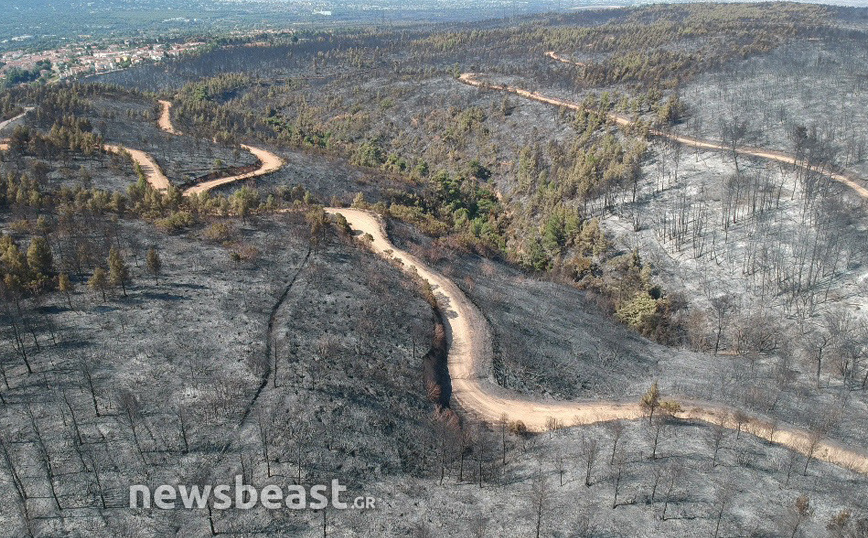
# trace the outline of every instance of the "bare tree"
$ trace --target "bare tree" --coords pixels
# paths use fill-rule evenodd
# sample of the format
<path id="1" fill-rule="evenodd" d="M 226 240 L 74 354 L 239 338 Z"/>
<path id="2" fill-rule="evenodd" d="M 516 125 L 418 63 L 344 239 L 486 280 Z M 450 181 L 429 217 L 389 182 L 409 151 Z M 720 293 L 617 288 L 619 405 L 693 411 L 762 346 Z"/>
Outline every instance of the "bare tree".
<path id="1" fill-rule="evenodd" d="M 736 309 L 735 301 L 731 295 L 722 295 L 712 299 L 711 304 L 714 313 L 716 324 L 716 336 L 714 350 L 715 356 L 719 352 L 723 332 L 725 325 L 729 317 Z"/>
<path id="2" fill-rule="evenodd" d="M 258 424 L 263 457 L 266 465 L 267 478 L 271 478 L 271 459 L 269 455 L 269 439 L 268 426 L 266 423 L 266 419 L 261 409 L 259 410 L 258 417 Z"/>
<path id="3" fill-rule="evenodd" d="M 87 385 L 96 417 L 100 417 L 100 413 L 95 392 L 92 370 L 91 366 L 87 360 L 81 360 L 79 363 L 79 367 Z"/>
<path id="4" fill-rule="evenodd" d="M 722 424 L 714 423 L 711 427 L 711 434 L 710 441 L 713 451 L 712 467 L 716 467 L 718 458 L 719 451 L 725 438 L 726 430 Z"/>
<path id="5" fill-rule="evenodd" d="M 661 436 L 665 433 L 669 425 L 670 417 L 664 414 L 659 414 L 652 422 L 647 433 L 649 440 L 651 444 L 652 452 L 649 458 L 653 460 L 657 459 L 657 452 Z"/>
<path id="6" fill-rule="evenodd" d="M 558 474 L 559 480 L 559 485 L 562 487 L 564 483 L 564 476 L 567 470 L 567 459 L 564 454 L 563 450 L 557 449 L 554 456 L 555 469 Z"/>
<path id="7" fill-rule="evenodd" d="M 0 431 L 0 454 L 12 480 L 13 485 L 20 504 L 23 516 L 25 520 L 25 526 L 29 526 L 31 518 L 27 507 L 28 494 L 24 486 L 21 476 L 15 466 L 12 455 L 9 450 L 9 446 L 4 439 L 4 432 Z"/>
<path id="8" fill-rule="evenodd" d="M 609 465 L 613 465 L 619 442 L 624 432 L 624 424 L 620 421 L 616 420 L 607 423 L 608 429 L 612 437 L 612 448 Z"/>
<path id="9" fill-rule="evenodd" d="M 477 464 L 477 480 L 479 488 L 482 488 L 485 475 L 484 470 L 485 459 L 487 451 L 487 446 L 490 441 L 489 436 L 489 430 L 483 424 L 478 424 L 475 429 L 472 440 L 473 444 L 473 454 Z"/>
<path id="10" fill-rule="evenodd" d="M 736 440 L 738 440 L 743 427 L 750 422 L 750 417 L 746 413 L 739 409 L 738 409 L 733 412 L 732 417 L 737 426 L 736 431 Z"/>
<path id="11" fill-rule="evenodd" d="M 663 508 L 661 516 L 661 519 L 665 521 L 668 507 L 673 497 L 673 494 L 678 481 L 683 473 L 683 468 L 679 465 L 674 463 L 667 466 L 665 484 L 666 484 Z"/>
<path id="12" fill-rule="evenodd" d="M 651 490 L 650 501 L 653 505 L 656 499 L 656 495 L 660 482 L 660 481 L 664 474 L 666 469 L 664 465 L 657 461 L 652 461 L 652 476 L 653 480 Z"/>
<path id="13" fill-rule="evenodd" d="M 715 508 L 715 525 L 714 538 L 718 538 L 722 522 L 725 514 L 735 494 L 735 488 L 729 476 L 722 483 L 717 485 L 714 504 Z"/>
<path id="14" fill-rule="evenodd" d="M 507 440 L 507 433 L 509 425 L 509 421 L 508 417 L 506 413 L 502 413 L 499 418 L 498 423 L 500 430 L 501 437 L 502 459 L 502 465 L 505 466 L 506 464 Z"/>
<path id="15" fill-rule="evenodd" d="M 819 444 L 823 437 L 823 433 L 816 429 L 812 429 L 809 433 L 806 441 L 805 452 L 805 464 L 803 470 L 803 475 L 807 476 L 808 465 L 813 457 Z"/>
<path id="16" fill-rule="evenodd" d="M 179 422 L 181 439 L 184 447 L 182 452 L 186 455 L 189 451 L 189 446 L 186 423 L 185 416 L 185 412 L 182 405 L 179 403 L 175 410 Z"/>
<path id="17" fill-rule="evenodd" d="M 55 483 L 55 471 L 52 456 L 47 447 L 36 419 L 33 413 L 31 405 L 27 403 L 27 412 L 36 441 L 36 445 L 42 463 L 45 469 L 48 485 L 53 499 L 58 510 L 62 512 L 63 508 L 59 501 Z"/>
<path id="18" fill-rule="evenodd" d="M 600 451 L 597 439 L 588 437 L 585 433 L 581 438 L 581 452 L 583 460 L 585 464 L 585 483 L 586 487 L 590 487 L 592 484 L 591 480 L 592 476 L 593 468 Z"/>
<path id="19" fill-rule="evenodd" d="M 543 524 L 543 520 L 550 507 L 551 493 L 549 488 L 548 481 L 542 471 L 538 470 L 532 482 L 530 496 L 532 513 L 535 520 L 535 534 L 536 538 L 540 537 Z"/>
<path id="20" fill-rule="evenodd" d="M 612 508 L 614 509 L 619 506 L 618 499 L 622 482 L 623 474 L 626 462 L 626 456 L 623 450 L 619 450 L 615 457 L 615 461 L 611 475 L 613 484 L 613 499 Z"/>
<path id="21" fill-rule="evenodd" d="M 817 388 L 820 388 L 821 377 L 822 369 L 826 351 L 833 345 L 833 335 L 822 329 L 818 329 L 809 333 L 805 339 L 804 350 L 808 357 L 810 357 L 816 365 L 815 375 Z"/>
<path id="22" fill-rule="evenodd" d="M 141 445 L 138 432 L 138 426 L 141 419 L 141 405 L 136 396 L 129 389 L 122 389 L 118 395 L 118 400 L 122 414 L 131 430 L 135 446 L 142 461 L 146 466 L 147 464 Z"/>

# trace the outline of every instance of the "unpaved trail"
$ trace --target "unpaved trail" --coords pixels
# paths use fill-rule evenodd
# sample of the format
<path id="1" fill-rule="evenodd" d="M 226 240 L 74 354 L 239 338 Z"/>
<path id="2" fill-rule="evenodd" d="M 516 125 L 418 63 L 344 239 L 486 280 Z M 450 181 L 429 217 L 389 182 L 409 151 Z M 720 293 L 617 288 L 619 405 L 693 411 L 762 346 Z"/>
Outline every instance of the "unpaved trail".
<path id="1" fill-rule="evenodd" d="M 520 398 L 495 385 L 492 374 L 492 340 L 487 322 L 482 314 L 453 282 L 410 254 L 394 246 L 388 238 L 381 220 L 370 212 L 343 208 L 326 208 L 327 213 L 344 215 L 352 228 L 373 238 L 371 248 L 382 256 L 400 261 L 404 270 L 425 279 L 431 286 L 442 314 L 446 330 L 448 349 L 448 367 L 452 385 L 452 399 L 462 408 L 486 422 L 494 423 L 505 417 L 511 421 L 522 421 L 530 431 L 545 431 L 554 420 L 558 425 L 569 426 L 624 419 L 638 419 L 644 415 L 636 402 L 598 401 L 545 402 Z M 817 438 L 805 430 L 787 426 L 772 428 L 769 422 L 759 417 L 751 417 L 740 425 L 733 417 L 735 409 L 715 404 L 676 399 L 684 410 L 677 415 L 681 418 L 719 424 L 730 429 L 740 428 L 746 432 L 805 454 L 868 475 L 868 456 L 864 452 L 844 447 L 832 441 Z M 185 195 L 208 191 L 217 186 L 270 173 L 284 165 L 282 159 L 265 150 L 243 145 L 264 163 L 258 170 L 247 174 L 205 182 L 185 191 Z M 106 144 L 104 150 L 119 153 L 125 149 L 142 168 L 150 184 L 156 189 L 167 190 L 170 183 L 150 155 L 145 152 Z M 543 102 L 578 109 L 580 105 L 505 86 L 493 86 L 477 81 L 471 73 L 459 77 L 466 84 L 508 91 Z M 738 152 L 796 165 L 795 159 L 780 153 L 760 149 L 740 148 Z M 706 149 L 727 149 L 716 143 L 671 135 L 665 135 L 674 140 Z M 840 174 L 835 179 L 849 184 L 863 196 L 868 197 L 868 191 Z M 160 127 L 172 134 L 176 134 L 169 118 L 166 130 L 161 116 Z M 628 119 L 612 114 L 613 121 L 630 123 Z M 165 116 L 171 103 L 162 101 Z"/>
<path id="2" fill-rule="evenodd" d="M 567 64 L 580 67 L 585 67 L 586 65 L 585 63 L 574 61 L 559 55 L 554 51 L 549 51 L 544 54 L 548 57 L 556 61 Z"/>
<path id="3" fill-rule="evenodd" d="M 116 145 L 107 144 L 102 147 L 106 151 L 119 154 L 125 151 L 129 153 L 131 157 L 141 168 L 148 182 L 154 189 L 164 191 L 169 188 L 170 184 L 168 179 L 159 167 L 153 157 L 144 151 L 132 149 Z"/>
<path id="4" fill-rule="evenodd" d="M 10 124 L 24 117 L 29 112 L 34 109 L 32 107 L 27 107 L 24 112 L 14 117 L 4 121 L 0 122 L 0 131 L 6 127 Z"/>
<path id="5" fill-rule="evenodd" d="M 457 79 L 464 84 L 484 89 L 509 92 L 526 98 L 547 104 L 563 107 L 577 111 L 583 111 L 584 107 L 580 104 L 554 97 L 549 97 L 536 92 L 532 92 L 516 87 L 503 84 L 492 84 L 478 80 L 478 73 L 463 73 Z M 607 117 L 620 126 L 631 126 L 634 122 L 626 116 L 614 113 L 609 113 Z"/>
<path id="6" fill-rule="evenodd" d="M 161 114 L 158 123 L 159 127 L 164 131 L 177 136 L 183 135 L 180 131 L 176 130 L 171 120 L 171 113 L 172 103 L 165 100 L 158 100 L 162 108 Z"/>
<path id="7" fill-rule="evenodd" d="M 256 170 L 243 174 L 216 179 L 200 183 L 185 190 L 183 196 L 195 195 L 207 192 L 217 187 L 239 181 L 260 177 L 280 170 L 285 164 L 284 160 L 270 151 L 242 144 L 242 148 L 251 153 L 261 162 L 261 166 Z M 162 130 L 171 134 L 181 136 L 181 132 L 175 129 L 171 119 L 171 111 L 172 103 L 161 99 L 159 102 L 162 106 L 162 111 L 158 123 Z"/>
<path id="8" fill-rule="evenodd" d="M 382 221 L 370 212 L 344 208 L 326 208 L 329 214 L 342 214 L 354 230 L 372 237 L 371 249 L 382 256 L 400 261 L 403 270 L 427 280 L 434 293 L 445 324 L 448 348 L 448 367 L 452 385 L 452 400 L 467 412 L 486 422 L 495 423 L 505 416 L 511 421 L 522 421 L 530 431 L 545 431 L 554 419 L 559 425 L 569 426 L 623 419 L 638 419 L 645 416 L 636 402 L 600 401 L 543 402 L 520 398 L 497 386 L 492 377 L 492 345 L 490 329 L 483 315 L 454 283 L 414 256 L 394 246 L 388 238 Z M 740 426 L 743 431 L 802 453 L 868 475 L 868 454 L 844 447 L 834 442 L 814 437 L 806 430 L 784 425 L 772 429 L 770 421 L 754 416 Z M 718 424 L 731 429 L 740 428 L 733 416 L 735 409 L 720 405 L 674 398 L 681 404 L 683 411 L 676 416 L 680 418 Z"/>
<path id="9" fill-rule="evenodd" d="M 243 180 L 256 178 L 262 176 L 275 172 L 281 169 L 285 163 L 282 159 L 273 153 L 263 149 L 241 144 L 241 147 L 256 156 L 262 164 L 257 170 L 247 173 L 203 182 L 189 188 L 184 191 L 184 197 L 209 191 L 219 186 Z"/>
<path id="10" fill-rule="evenodd" d="M 109 144 L 104 144 L 102 150 L 113 153 L 120 154 L 124 151 L 128 152 L 135 163 L 139 165 L 145 175 L 148 182 L 154 189 L 164 191 L 169 188 L 170 182 L 151 155 L 143 151 L 127 148 L 119 145 Z M 33 108 L 28 108 L 25 112 L 15 117 L 0 123 L 0 129 L 4 128 L 11 123 L 25 116 Z M 4 151 L 8 151 L 9 147 L 8 143 L 4 141 L 0 141 L 0 150 Z"/>
<path id="11" fill-rule="evenodd" d="M 29 112 L 34 109 L 32 107 L 26 107 L 24 112 L 14 117 L 4 121 L 0 122 L 0 130 L 5 128 L 12 123 L 17 121 L 24 117 Z M 0 140 L 0 151 L 8 151 L 9 149 L 8 139 L 3 139 L 5 140 Z"/>
<path id="12" fill-rule="evenodd" d="M 733 148 L 714 141 L 673 134 L 655 129 L 650 129 L 649 134 L 656 137 L 668 139 L 694 148 L 715 151 L 733 151 L 740 155 L 751 156 L 791 165 L 805 169 L 809 168 L 802 162 L 797 160 L 794 156 L 778 151 L 748 147 L 739 147 Z M 581 104 L 503 84 L 493 84 L 480 81 L 477 73 L 464 73 L 457 78 L 461 83 L 484 89 L 509 92 L 534 101 L 579 111 L 585 110 Z M 857 181 L 857 176 L 851 172 L 823 170 L 824 175 L 849 187 L 857 194 L 864 199 L 868 199 L 868 190 Z M 633 126 L 636 122 L 624 115 L 611 112 L 606 116 L 616 124 L 623 127 Z"/>

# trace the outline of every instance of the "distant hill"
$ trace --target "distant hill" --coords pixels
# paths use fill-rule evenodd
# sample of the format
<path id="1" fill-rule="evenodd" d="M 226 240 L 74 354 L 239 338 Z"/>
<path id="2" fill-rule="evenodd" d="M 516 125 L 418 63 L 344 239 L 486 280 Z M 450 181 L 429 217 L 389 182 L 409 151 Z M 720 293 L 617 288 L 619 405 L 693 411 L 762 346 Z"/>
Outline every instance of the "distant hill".
<path id="1" fill-rule="evenodd" d="M 642 0 L 478 0 L 463 2 L 452 0 L 419 0 L 409 3 L 402 0 L 379 0 L 374 3 L 356 3 L 343 0 L 323 0 L 315 2 L 303 0 L 3 0 L 4 17 L 0 17 L 0 50 L 39 45 L 84 35 L 95 37 L 182 34 L 224 30 L 261 29 L 299 25 L 337 25 L 351 23 L 384 24 L 435 21 L 461 21 L 499 18 L 553 11 L 567 12 L 598 7 L 627 6 L 650 3 Z M 838 0 L 826 2 L 809 2 L 856 6 L 865 4 L 865 0 Z"/>

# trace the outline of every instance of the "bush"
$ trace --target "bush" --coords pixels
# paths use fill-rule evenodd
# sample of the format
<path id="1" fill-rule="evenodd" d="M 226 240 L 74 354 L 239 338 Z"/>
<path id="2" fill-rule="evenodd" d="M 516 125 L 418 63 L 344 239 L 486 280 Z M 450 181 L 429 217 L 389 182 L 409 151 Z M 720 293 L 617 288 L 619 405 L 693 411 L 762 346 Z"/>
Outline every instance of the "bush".
<path id="1" fill-rule="evenodd" d="M 176 211 L 167 217 L 157 220 L 155 224 L 161 230 L 167 233 L 174 233 L 191 226 L 196 222 L 192 214 L 186 211 Z"/>
<path id="2" fill-rule="evenodd" d="M 202 237 L 206 240 L 218 243 L 222 243 L 233 240 L 236 237 L 237 231 L 233 225 L 224 221 L 217 221 L 206 227 L 202 232 Z"/>
<path id="3" fill-rule="evenodd" d="M 624 302 L 617 307 L 616 316 L 621 322 L 625 323 L 638 331 L 645 336 L 649 336 L 653 334 L 657 326 L 659 320 L 658 311 L 658 301 L 653 298 L 643 291 L 634 296 L 631 300 Z"/>

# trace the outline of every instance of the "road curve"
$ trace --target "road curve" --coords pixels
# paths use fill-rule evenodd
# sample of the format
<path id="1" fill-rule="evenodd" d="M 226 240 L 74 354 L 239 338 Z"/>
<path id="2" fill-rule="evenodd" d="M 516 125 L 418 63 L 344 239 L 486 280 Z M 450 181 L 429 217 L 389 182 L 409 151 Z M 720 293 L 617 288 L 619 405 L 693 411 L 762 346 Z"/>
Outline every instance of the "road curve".
<path id="1" fill-rule="evenodd" d="M 262 164 L 257 170 L 247 173 L 203 182 L 186 189 L 183 194 L 186 196 L 203 193 L 211 190 L 222 185 L 254 178 L 266 175 L 277 171 L 281 169 L 285 163 L 282 159 L 273 153 L 266 150 L 242 144 L 241 147 L 256 156 Z"/>
<path id="2" fill-rule="evenodd" d="M 637 402 L 600 401 L 545 402 L 523 399 L 496 385 L 492 376 L 492 347 L 491 334 L 486 320 L 482 314 L 455 284 L 414 256 L 394 246 L 388 238 L 382 221 L 372 213 L 358 209 L 326 208 L 329 214 L 342 214 L 354 230 L 372 237 L 371 247 L 376 254 L 401 262 L 401 269 L 429 281 L 444 319 L 448 348 L 448 367 L 452 385 L 452 400 L 467 412 L 488 423 L 495 423 L 505 416 L 511 421 L 521 420 L 530 431 L 546 431 L 555 420 L 559 425 L 570 426 L 624 419 L 638 419 L 644 415 Z M 814 437 L 806 430 L 784 425 L 773 427 L 767 419 L 755 416 L 740 424 L 734 419 L 735 409 L 717 404 L 676 399 L 684 410 L 677 414 L 678 418 L 716 424 L 732 429 L 739 428 L 743 431 L 818 459 L 864 474 L 868 474 L 868 454 L 842 446 L 835 442 Z"/>
<path id="3" fill-rule="evenodd" d="M 0 131 L 6 127 L 12 123 L 24 117 L 29 112 L 34 109 L 32 107 L 27 107 L 24 112 L 14 117 L 4 121 L 0 122 Z M 9 149 L 8 139 L 3 139 L 5 140 L 0 140 L 0 151 L 8 151 Z"/>
<path id="4" fill-rule="evenodd" d="M 108 152 L 119 154 L 125 151 L 129 153 L 134 162 L 138 164 L 142 170 L 148 182 L 154 189 L 164 191 L 169 189 L 170 182 L 151 155 L 143 151 L 123 147 L 118 145 L 106 144 L 102 148 Z"/>
<path id="5" fill-rule="evenodd" d="M 241 147 L 254 155 L 262 163 L 259 168 L 251 172 L 203 182 L 186 189 L 183 193 L 184 196 L 198 195 L 223 185 L 267 175 L 280 170 L 285 164 L 284 160 L 270 151 L 242 144 Z M 162 111 L 158 123 L 159 127 L 168 134 L 181 135 L 182 133 L 175 128 L 171 119 L 171 112 L 172 102 L 160 100 Z"/>
<path id="6" fill-rule="evenodd" d="M 558 54 L 554 51 L 548 51 L 544 54 L 548 57 L 556 61 L 570 65 L 581 67 L 585 67 L 586 65 L 585 63 L 574 61 L 562 56 Z"/>
<path id="7" fill-rule="evenodd" d="M 119 145 L 111 144 L 105 144 L 102 149 L 107 152 L 118 154 L 125 152 L 129 153 L 133 161 L 140 166 L 149 184 L 156 190 L 168 190 L 170 182 L 151 155 L 143 151 L 127 148 Z M 25 116 L 33 108 L 28 108 L 25 112 L 15 117 L 0 123 L 0 129 L 4 128 L 9 124 Z M 4 141 L 0 141 L 0 150 L 5 151 L 9 150 L 8 142 Z"/>
<path id="8" fill-rule="evenodd" d="M 459 81 L 468 85 L 484 89 L 509 92 L 531 100 L 577 111 L 586 110 L 581 104 L 554 97 L 546 96 L 537 92 L 533 92 L 505 84 L 494 84 L 480 81 L 477 73 L 465 73 L 458 76 Z M 733 151 L 732 147 L 725 146 L 719 142 L 674 134 L 656 129 L 650 129 L 649 134 L 656 137 L 668 139 L 694 148 L 715 151 Z M 735 147 L 734 152 L 740 155 L 751 156 L 795 166 L 805 169 L 809 167 L 791 155 L 781 152 L 759 148 L 745 147 Z M 842 171 L 822 170 L 823 174 L 830 178 L 847 186 L 864 199 L 868 199 L 868 190 L 858 182 L 858 177 L 850 171 Z M 606 115 L 611 121 L 620 126 L 627 127 L 634 126 L 637 122 L 622 114 L 610 112 Z M 811 171 L 817 171 L 811 167 Z"/>

